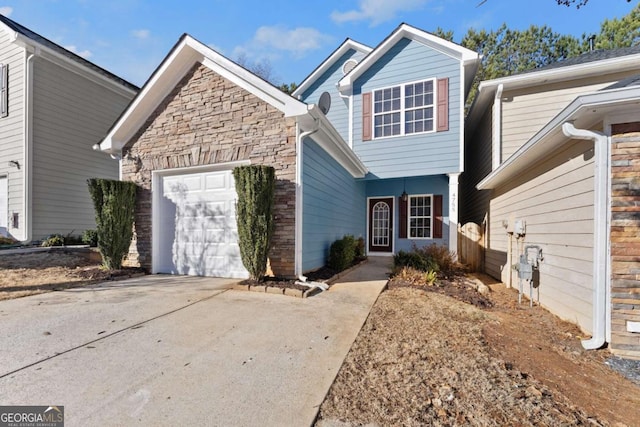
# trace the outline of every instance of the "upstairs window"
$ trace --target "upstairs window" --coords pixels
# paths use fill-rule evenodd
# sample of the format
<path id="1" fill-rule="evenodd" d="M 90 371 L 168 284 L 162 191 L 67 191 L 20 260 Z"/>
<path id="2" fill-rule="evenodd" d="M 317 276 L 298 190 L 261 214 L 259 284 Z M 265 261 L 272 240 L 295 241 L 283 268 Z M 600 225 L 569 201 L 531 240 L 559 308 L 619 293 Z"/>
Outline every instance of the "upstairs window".
<path id="1" fill-rule="evenodd" d="M 434 131 L 435 89 L 435 79 L 423 81 L 373 91 L 373 110 L 374 138 L 378 138 L 401 135 L 430 132 Z"/>
<path id="2" fill-rule="evenodd" d="M 0 64 L 0 117 L 8 117 L 8 65 L 4 64 Z"/>

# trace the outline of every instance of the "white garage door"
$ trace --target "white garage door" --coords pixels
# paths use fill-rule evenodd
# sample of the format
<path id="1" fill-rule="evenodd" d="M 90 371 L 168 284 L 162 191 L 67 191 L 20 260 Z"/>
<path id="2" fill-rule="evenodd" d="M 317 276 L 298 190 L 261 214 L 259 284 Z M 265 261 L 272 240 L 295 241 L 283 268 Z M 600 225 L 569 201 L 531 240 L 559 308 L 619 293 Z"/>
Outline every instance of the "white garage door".
<path id="1" fill-rule="evenodd" d="M 160 245 L 156 248 L 155 272 L 161 273 L 240 278 L 247 278 L 248 274 L 241 261 L 238 243 L 235 209 L 236 192 L 231 171 L 216 171 L 211 172 L 159 177 L 161 199 L 156 203 L 158 227 L 156 228 L 158 236 L 154 244 Z"/>

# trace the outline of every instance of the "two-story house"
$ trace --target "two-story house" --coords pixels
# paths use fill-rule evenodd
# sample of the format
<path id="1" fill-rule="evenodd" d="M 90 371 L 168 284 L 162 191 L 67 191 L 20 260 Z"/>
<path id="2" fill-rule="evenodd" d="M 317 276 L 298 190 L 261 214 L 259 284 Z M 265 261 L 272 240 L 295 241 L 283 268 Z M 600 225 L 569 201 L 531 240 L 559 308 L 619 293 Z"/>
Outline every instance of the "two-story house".
<path id="1" fill-rule="evenodd" d="M 552 312 L 578 325 L 593 338 L 583 341 L 585 348 L 599 348 L 607 342 L 622 355 L 640 357 L 640 318 L 637 314 L 640 264 L 637 259 L 640 252 L 638 207 L 640 199 L 637 189 L 639 144 L 636 132 L 640 131 L 640 89 L 638 77 L 640 70 L 640 46 L 608 51 L 595 51 L 529 72 L 480 83 L 478 95 L 468 115 L 465 154 L 468 167 L 462 176 L 461 221 L 482 224 L 484 228 L 484 266 L 486 273 L 513 287 L 520 285 L 516 267 L 527 246 L 534 246 L 526 256 L 537 259 L 538 247 L 543 258 L 534 276 L 535 299 Z"/>
<path id="2" fill-rule="evenodd" d="M 277 177 L 274 244 L 268 260 L 275 275 L 296 276 L 325 265 L 330 243 L 348 233 L 366 239 L 368 255 L 389 255 L 412 246 L 436 243 L 455 251 L 457 222 L 458 178 L 463 169 L 464 102 L 479 62 L 479 54 L 403 23 L 375 49 L 347 39 L 289 96 L 186 34 L 181 38 L 100 145 L 102 150 L 122 157 L 122 178 L 140 184 L 135 235 L 129 259 L 156 272 L 246 277 L 239 255 L 234 214 L 235 188 L 230 170 L 241 164 L 265 164 L 274 166 Z"/>
<path id="3" fill-rule="evenodd" d="M 95 228 L 95 215 L 86 180 L 93 177 L 119 179 L 118 163 L 103 154 L 92 150 L 92 146 L 105 135 L 110 126 L 137 92 L 137 87 L 54 43 L 6 17 L 0 16 L 0 234 L 25 242 L 41 239 L 52 233 L 79 234 L 88 229 Z"/>

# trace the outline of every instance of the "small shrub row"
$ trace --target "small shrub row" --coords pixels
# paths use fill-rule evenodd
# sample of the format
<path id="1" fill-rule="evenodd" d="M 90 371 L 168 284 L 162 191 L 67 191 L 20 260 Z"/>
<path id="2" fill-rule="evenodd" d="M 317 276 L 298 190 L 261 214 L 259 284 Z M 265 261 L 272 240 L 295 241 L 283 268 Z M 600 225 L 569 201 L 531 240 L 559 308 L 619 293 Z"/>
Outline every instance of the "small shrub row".
<path id="1" fill-rule="evenodd" d="M 334 241 L 330 247 L 328 265 L 330 268 L 338 272 L 345 270 L 364 258 L 365 255 L 364 250 L 364 239 L 361 237 L 357 239 L 351 235 L 346 235 L 341 239 Z"/>
<path id="2" fill-rule="evenodd" d="M 403 268 L 408 267 L 420 271 L 427 272 L 432 271 L 437 273 L 439 277 L 446 278 L 450 278 L 463 271 L 462 266 L 456 262 L 454 254 L 445 247 L 432 244 L 427 246 L 421 247 L 414 246 L 410 251 L 399 251 L 394 257 L 394 274 L 398 274 Z"/>
<path id="3" fill-rule="evenodd" d="M 18 243 L 18 241 L 10 237 L 8 237 L 0 236 L 0 246 L 13 245 Z"/>
<path id="4" fill-rule="evenodd" d="M 88 229 L 90 230 L 85 230 L 81 236 L 71 234 L 72 232 L 64 236 L 57 233 L 50 235 L 42 241 L 41 246 L 46 247 L 80 245 L 84 244 L 93 247 L 97 247 L 97 234 L 96 230 Z"/>

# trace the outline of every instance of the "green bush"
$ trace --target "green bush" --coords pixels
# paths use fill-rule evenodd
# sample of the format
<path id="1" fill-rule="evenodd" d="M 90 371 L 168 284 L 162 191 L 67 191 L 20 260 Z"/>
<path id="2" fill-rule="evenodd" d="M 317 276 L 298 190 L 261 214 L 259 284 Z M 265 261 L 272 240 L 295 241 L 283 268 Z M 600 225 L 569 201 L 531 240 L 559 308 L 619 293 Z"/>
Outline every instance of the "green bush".
<path id="1" fill-rule="evenodd" d="M 275 168 L 268 166 L 254 165 L 234 167 L 233 173 L 238 199 L 236 205 L 236 214 L 240 252 L 242 261 L 253 280 L 262 280 L 266 272 L 268 253 L 271 246 L 271 242 L 274 229 L 275 181 Z"/>
<path id="2" fill-rule="evenodd" d="M 366 257 L 365 246 L 365 241 L 363 237 L 359 237 L 356 241 L 355 254 L 356 260 L 358 260 L 362 259 Z"/>
<path id="3" fill-rule="evenodd" d="M 402 268 L 407 267 L 424 272 L 429 271 L 438 271 L 438 265 L 432 258 L 423 253 L 415 247 L 409 252 L 407 252 L 402 250 L 393 256 L 393 264 L 395 272 L 402 269 Z"/>
<path id="4" fill-rule="evenodd" d="M 336 271 L 342 271 L 352 266 L 356 258 L 357 247 L 357 243 L 354 237 L 350 235 L 346 235 L 341 239 L 334 241 L 330 247 L 328 263 L 329 267 Z"/>
<path id="5" fill-rule="evenodd" d="M 91 247 L 97 247 L 98 245 L 98 235 L 97 230 L 93 229 L 88 229 L 83 232 L 83 233 L 81 238 L 83 243 L 90 246 Z"/>
<path id="6" fill-rule="evenodd" d="M 62 246 L 65 244 L 65 240 L 63 236 L 59 234 L 52 234 L 46 238 L 42 241 L 41 246 L 44 247 Z"/>
<path id="7" fill-rule="evenodd" d="M 133 232 L 136 190 L 136 185 L 132 182 L 127 182 L 104 179 L 94 178 L 88 180 L 89 191 L 95 208 L 99 250 L 102 256 L 104 267 L 110 270 L 121 269 L 124 257 L 128 252 Z"/>
<path id="8" fill-rule="evenodd" d="M 73 231 L 72 231 L 64 237 L 64 244 L 68 246 L 73 245 L 79 245 L 83 244 L 83 242 L 81 236 L 76 235 L 72 235 Z"/>
<path id="9" fill-rule="evenodd" d="M 18 242 L 18 241 L 10 237 L 8 237 L 0 236 L 0 246 L 11 245 L 17 244 Z"/>

